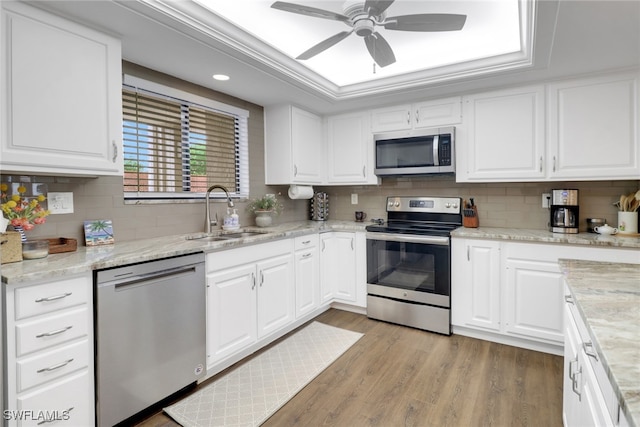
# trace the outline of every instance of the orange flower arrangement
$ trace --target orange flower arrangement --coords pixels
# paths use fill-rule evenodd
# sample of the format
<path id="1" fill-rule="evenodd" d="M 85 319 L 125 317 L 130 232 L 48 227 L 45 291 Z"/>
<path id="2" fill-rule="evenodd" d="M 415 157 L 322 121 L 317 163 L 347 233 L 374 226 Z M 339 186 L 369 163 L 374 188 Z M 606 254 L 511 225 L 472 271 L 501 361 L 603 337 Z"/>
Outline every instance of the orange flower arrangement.
<path id="1" fill-rule="evenodd" d="M 8 185 L 4 184 L 0 184 L 1 196 L 1 201 L 0 208 L 4 214 L 5 218 L 10 221 L 10 224 L 15 227 L 21 227 L 26 231 L 33 229 L 36 225 L 45 223 L 50 211 L 43 209 L 40 203 L 46 200 L 45 195 L 40 195 L 30 200 L 23 196 L 27 189 L 23 185 L 17 188 L 18 193 L 11 196 L 7 195 Z"/>

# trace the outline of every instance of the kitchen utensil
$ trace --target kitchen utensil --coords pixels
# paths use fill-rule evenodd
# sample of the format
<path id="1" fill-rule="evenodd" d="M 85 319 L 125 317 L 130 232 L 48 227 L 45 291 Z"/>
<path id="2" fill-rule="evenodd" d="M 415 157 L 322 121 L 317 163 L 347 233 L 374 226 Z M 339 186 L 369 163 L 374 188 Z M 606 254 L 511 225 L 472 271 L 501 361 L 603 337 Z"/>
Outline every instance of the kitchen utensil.
<path id="1" fill-rule="evenodd" d="M 598 226 L 594 227 L 595 232 L 599 234 L 606 235 L 613 235 L 618 233 L 618 229 L 616 228 L 611 227 L 607 224 L 606 224 L 602 226 Z"/>
<path id="2" fill-rule="evenodd" d="M 469 198 L 470 202 L 468 204 L 465 199 L 463 202 L 463 226 L 467 228 L 477 228 L 479 225 L 479 221 L 478 217 L 477 208 L 474 202 L 474 198 Z"/>
<path id="3" fill-rule="evenodd" d="M 606 219 L 604 218 L 588 218 L 586 219 L 587 227 L 587 231 L 593 233 L 595 233 L 594 227 L 599 226 L 606 224 Z"/>

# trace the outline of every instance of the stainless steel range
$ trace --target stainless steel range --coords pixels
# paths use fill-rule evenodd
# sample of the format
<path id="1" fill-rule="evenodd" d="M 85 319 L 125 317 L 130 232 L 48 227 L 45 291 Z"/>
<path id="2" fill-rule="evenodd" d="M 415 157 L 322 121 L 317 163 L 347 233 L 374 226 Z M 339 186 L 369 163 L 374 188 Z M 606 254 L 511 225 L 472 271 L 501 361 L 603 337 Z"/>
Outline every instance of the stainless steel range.
<path id="1" fill-rule="evenodd" d="M 387 224 L 367 225 L 367 317 L 449 335 L 451 334 L 450 308 L 451 282 L 450 249 L 450 232 L 462 224 L 461 199 L 456 197 L 387 197 Z"/>

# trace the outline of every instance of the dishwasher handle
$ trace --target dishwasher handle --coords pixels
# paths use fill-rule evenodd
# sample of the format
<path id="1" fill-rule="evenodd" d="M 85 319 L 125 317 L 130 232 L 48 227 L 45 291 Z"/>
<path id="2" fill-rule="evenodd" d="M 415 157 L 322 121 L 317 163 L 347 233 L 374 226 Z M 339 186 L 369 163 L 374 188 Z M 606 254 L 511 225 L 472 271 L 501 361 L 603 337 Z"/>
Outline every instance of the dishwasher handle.
<path id="1" fill-rule="evenodd" d="M 107 282 L 98 284 L 98 287 L 106 287 L 110 286 L 119 289 L 134 285 L 138 285 L 145 282 L 161 280 L 187 274 L 191 274 L 196 272 L 196 265 L 188 265 L 186 266 L 176 267 L 143 274 L 139 274 L 125 277 L 115 281 Z"/>

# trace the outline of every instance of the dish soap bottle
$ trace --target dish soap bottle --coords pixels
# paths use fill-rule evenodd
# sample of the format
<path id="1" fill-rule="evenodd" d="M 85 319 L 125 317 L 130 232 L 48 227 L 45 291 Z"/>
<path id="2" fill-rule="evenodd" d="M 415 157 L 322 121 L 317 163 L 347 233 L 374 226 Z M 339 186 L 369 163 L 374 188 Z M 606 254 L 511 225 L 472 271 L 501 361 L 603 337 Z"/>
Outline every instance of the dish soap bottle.
<path id="1" fill-rule="evenodd" d="M 239 216 L 237 213 L 237 209 L 234 208 L 231 215 L 231 226 L 235 228 L 239 228 Z"/>

